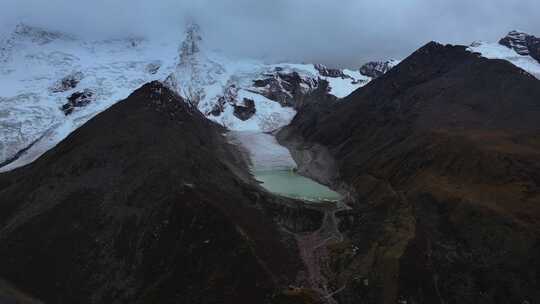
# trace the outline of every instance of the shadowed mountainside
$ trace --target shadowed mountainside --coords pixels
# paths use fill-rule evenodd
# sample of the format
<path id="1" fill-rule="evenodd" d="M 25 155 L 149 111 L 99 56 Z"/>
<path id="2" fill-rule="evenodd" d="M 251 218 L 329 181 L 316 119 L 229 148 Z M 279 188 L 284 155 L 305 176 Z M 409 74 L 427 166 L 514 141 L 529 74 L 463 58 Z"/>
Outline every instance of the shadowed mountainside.
<path id="1" fill-rule="evenodd" d="M 292 232 L 315 231 L 322 223 L 322 212 L 306 208 L 299 202 L 277 198 L 261 190 L 249 175 L 239 151 L 227 143 L 223 135 L 224 129 L 209 121 L 157 81 L 136 90 L 131 96 L 98 115 L 34 163 L 26 167 L 0 175 L 0 276 L 24 291 L 48 303 L 266 303 L 284 287 L 297 281 L 298 274 L 304 270 Z M 279 300 L 286 304 L 287 296 L 280 296 Z"/>
<path id="2" fill-rule="evenodd" d="M 303 170 L 318 179 L 352 192 L 355 199 L 351 210 L 341 212 L 341 229 L 349 241 L 333 245 L 327 273 L 336 287 L 347 285 L 346 289 L 335 297 L 341 303 L 429 303 L 531 303 L 540 300 L 540 116 L 540 81 L 506 61 L 484 59 L 460 46 L 445 46 L 432 42 L 417 51 L 389 72 L 341 101 L 330 103 L 312 102 L 298 114 L 290 126 L 281 131 L 278 137 L 282 143 L 288 144 L 294 155 L 312 155 L 297 158 Z M 326 153 L 335 158 L 335 168 L 327 168 L 314 157 Z"/>

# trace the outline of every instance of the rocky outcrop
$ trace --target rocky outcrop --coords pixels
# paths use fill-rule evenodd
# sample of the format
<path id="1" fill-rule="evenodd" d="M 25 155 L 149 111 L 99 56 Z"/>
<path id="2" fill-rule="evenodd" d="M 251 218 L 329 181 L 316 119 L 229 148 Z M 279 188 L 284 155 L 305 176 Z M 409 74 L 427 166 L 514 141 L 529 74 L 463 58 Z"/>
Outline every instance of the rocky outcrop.
<path id="1" fill-rule="evenodd" d="M 84 77 L 84 74 L 81 72 L 75 72 L 66 76 L 54 84 L 50 87 L 50 91 L 53 93 L 59 93 L 68 91 L 73 89 L 77 87 L 77 86 Z"/>
<path id="2" fill-rule="evenodd" d="M 322 85 L 327 87 L 328 82 L 322 79 L 315 79 L 303 76 L 296 72 L 287 73 L 277 69 L 273 74 L 264 74 L 264 78 L 258 79 L 253 82 L 253 91 L 262 95 L 269 99 L 279 102 L 283 107 L 293 107 L 297 108 L 302 102 L 304 97 L 318 88 Z"/>
<path id="3" fill-rule="evenodd" d="M 62 106 L 62 110 L 66 116 L 72 114 L 75 109 L 78 108 L 86 106 L 94 100 L 94 93 L 92 90 L 86 89 L 85 90 L 78 92 L 76 92 L 71 95 L 67 98 L 68 102 Z"/>
<path id="4" fill-rule="evenodd" d="M 236 85 L 231 85 L 224 90 L 224 92 L 223 96 L 220 96 L 217 101 L 214 105 L 210 113 L 210 114 L 214 116 L 218 116 L 222 114 L 223 113 L 226 106 L 226 105 L 230 105 L 234 107 L 238 101 L 238 90 L 239 90 Z"/>
<path id="5" fill-rule="evenodd" d="M 394 60 L 391 60 L 387 61 L 377 61 L 369 62 L 363 65 L 360 69 L 360 73 L 365 76 L 367 76 L 373 78 L 377 78 L 385 74 L 386 73 L 396 65 L 398 64 L 398 62 Z"/>
<path id="6" fill-rule="evenodd" d="M 297 140 L 295 147 L 311 151 L 311 147 L 325 148 L 336 161 L 339 181 L 346 185 L 355 197 L 348 210 L 339 212 L 340 230 L 345 236 L 344 241 L 330 245 L 325 271 L 333 290 L 341 290 L 334 298 L 340 303 L 356 303 L 360 300 L 369 303 L 507 303 L 512 301 L 531 303 L 540 298 L 539 262 L 540 216 L 540 140 L 540 81 L 506 61 L 485 59 L 467 51 L 465 47 L 429 43 L 386 74 L 338 103 L 313 102 L 299 112 L 290 126 L 284 130 L 286 136 Z"/>
<path id="7" fill-rule="evenodd" d="M 321 64 L 314 64 L 315 69 L 318 71 L 320 75 L 325 77 L 340 78 L 344 79 L 346 78 L 350 78 L 350 76 L 346 75 L 342 70 L 329 68 Z"/>
<path id="8" fill-rule="evenodd" d="M 527 34 L 523 32 L 515 31 L 510 31 L 508 35 L 500 40 L 499 44 L 503 45 L 516 51 L 518 54 L 528 56 L 528 55 L 540 62 L 540 39 L 532 35 Z"/>
<path id="9" fill-rule="evenodd" d="M 199 112 L 159 82 L 151 82 L 95 117 L 31 165 L 0 175 L 0 276 L 24 291 L 47 303 L 267 303 L 289 285 L 302 285 L 297 279 L 304 268 L 292 233 L 305 233 L 318 229 L 322 223 L 322 213 L 300 202 L 276 197 L 263 190 L 250 176 L 246 164 L 236 149 L 223 136 L 224 129 L 208 120 Z"/>
<path id="10" fill-rule="evenodd" d="M 243 121 L 249 120 L 256 113 L 255 102 L 251 99 L 244 98 L 242 103 L 235 104 L 234 107 L 234 115 L 238 118 Z"/>

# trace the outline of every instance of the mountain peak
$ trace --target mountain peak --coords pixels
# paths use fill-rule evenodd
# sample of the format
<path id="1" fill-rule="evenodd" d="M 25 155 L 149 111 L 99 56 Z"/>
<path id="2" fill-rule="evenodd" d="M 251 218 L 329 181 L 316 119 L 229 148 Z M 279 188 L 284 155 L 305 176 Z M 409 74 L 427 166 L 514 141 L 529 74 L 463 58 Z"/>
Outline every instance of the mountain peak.
<path id="1" fill-rule="evenodd" d="M 521 31 L 514 30 L 509 32 L 506 36 L 499 41 L 499 45 L 500 44 L 516 51 L 519 55 L 530 56 L 540 62 L 540 39 L 534 36 Z"/>
<path id="2" fill-rule="evenodd" d="M 180 52 L 180 63 L 185 62 L 190 60 L 195 54 L 199 53 L 201 49 L 200 44 L 202 40 L 202 37 L 200 33 L 200 26 L 194 22 L 190 22 L 187 26 L 185 33 L 185 38 L 180 47 L 179 54 Z"/>

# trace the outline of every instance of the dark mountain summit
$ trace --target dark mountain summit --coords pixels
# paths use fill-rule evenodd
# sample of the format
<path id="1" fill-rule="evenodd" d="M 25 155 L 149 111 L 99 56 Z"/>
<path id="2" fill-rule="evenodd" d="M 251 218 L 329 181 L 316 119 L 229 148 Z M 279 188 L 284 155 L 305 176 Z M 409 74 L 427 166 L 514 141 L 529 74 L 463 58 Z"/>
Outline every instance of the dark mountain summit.
<path id="1" fill-rule="evenodd" d="M 280 140 L 289 146 L 302 164 L 301 170 L 321 180 L 349 190 L 356 199 L 351 210 L 341 212 L 341 228 L 351 243 L 334 247 L 327 270 L 335 285 L 348 287 L 335 298 L 341 303 L 355 303 L 362 298 L 367 303 L 474 303 L 534 303 L 540 299 L 540 121 L 540 81 L 506 61 L 485 59 L 467 51 L 465 47 L 429 43 L 387 73 L 340 102 L 311 104 L 302 110 L 291 125 L 280 133 Z M 335 166 L 326 166 L 321 155 L 330 155 L 335 161 Z"/>
<path id="2" fill-rule="evenodd" d="M 227 143 L 223 135 L 224 129 L 204 118 L 202 114 L 158 82 L 153 82 L 142 87 L 130 96 L 94 118 L 34 163 L 26 167 L 0 175 L 0 276 L 24 291 L 48 303 L 265 303 L 283 287 L 297 282 L 297 276 L 303 267 L 292 232 L 316 230 L 321 224 L 323 213 L 303 207 L 302 203 L 277 198 L 261 190 L 252 180 L 238 151 Z"/>

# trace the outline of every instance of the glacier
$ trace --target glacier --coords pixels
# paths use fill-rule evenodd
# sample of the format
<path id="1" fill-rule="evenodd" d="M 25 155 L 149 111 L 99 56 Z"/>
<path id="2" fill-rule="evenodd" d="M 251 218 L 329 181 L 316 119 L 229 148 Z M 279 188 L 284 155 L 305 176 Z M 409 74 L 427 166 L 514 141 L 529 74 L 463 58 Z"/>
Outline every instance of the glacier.
<path id="1" fill-rule="evenodd" d="M 270 77 L 278 78 L 288 73 L 294 73 L 307 83 L 325 80 L 329 83 L 330 93 L 341 99 L 372 80 L 356 71 L 344 70 L 344 78 L 335 78 L 321 75 L 313 64 L 269 64 L 256 59 L 233 58 L 207 48 L 196 25 L 188 26 L 184 36 L 166 35 L 151 38 L 132 37 L 94 41 L 19 23 L 15 29 L 0 40 L 0 171 L 7 171 L 28 164 L 50 149 L 91 118 L 127 96 L 145 83 L 155 80 L 163 81 L 188 101 L 193 103 L 210 119 L 232 130 L 267 132 L 288 124 L 296 113 L 294 107 L 281 104 L 268 98 L 260 91 L 265 89 L 253 86 L 254 81 Z M 234 109 L 245 99 L 254 100 L 256 115 L 245 121 L 234 116 Z M 92 98 L 82 106 L 66 105 L 67 99 L 86 91 Z M 235 98 L 223 103 L 224 98 L 233 89 Z M 213 111 L 220 101 L 220 112 Z M 71 76 L 75 74 L 74 81 L 64 81 Z M 69 114 L 61 110 L 70 107 Z M 314 88 L 306 86 L 306 92 Z M 283 94 L 291 94 L 284 90 Z"/>

